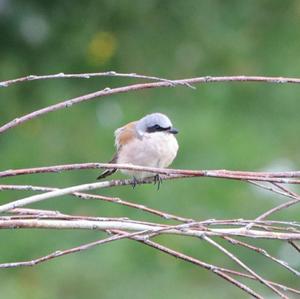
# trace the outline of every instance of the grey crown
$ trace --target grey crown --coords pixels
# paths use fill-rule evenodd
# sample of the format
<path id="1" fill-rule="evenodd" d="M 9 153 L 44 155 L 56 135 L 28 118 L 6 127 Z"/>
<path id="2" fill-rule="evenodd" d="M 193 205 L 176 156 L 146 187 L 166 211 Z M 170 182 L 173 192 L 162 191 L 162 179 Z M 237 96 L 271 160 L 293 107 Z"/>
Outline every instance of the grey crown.
<path id="1" fill-rule="evenodd" d="M 172 128 L 172 124 L 169 118 L 165 115 L 161 113 L 155 113 L 147 115 L 146 116 L 140 119 L 137 123 L 136 128 L 138 135 L 142 136 L 146 131 L 147 133 L 147 129 L 157 125 L 162 128 Z"/>

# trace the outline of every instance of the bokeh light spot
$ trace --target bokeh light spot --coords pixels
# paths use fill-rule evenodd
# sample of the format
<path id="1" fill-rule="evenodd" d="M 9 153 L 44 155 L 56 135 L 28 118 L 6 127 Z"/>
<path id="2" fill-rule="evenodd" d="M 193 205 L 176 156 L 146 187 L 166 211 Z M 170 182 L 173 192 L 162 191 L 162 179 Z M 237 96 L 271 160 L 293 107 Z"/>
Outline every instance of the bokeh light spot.
<path id="1" fill-rule="evenodd" d="M 31 13 L 33 14 L 26 15 L 21 19 L 20 24 L 20 32 L 24 39 L 30 44 L 34 46 L 43 43 L 47 38 L 49 34 L 49 27 L 48 23 L 44 17 L 44 16 L 39 14 L 35 14 Z"/>
<path id="2" fill-rule="evenodd" d="M 116 38 L 114 34 L 110 32 L 97 32 L 92 38 L 88 46 L 88 58 L 89 62 L 93 65 L 101 65 L 107 63 L 114 55 L 116 51 L 117 47 L 117 42 Z"/>
<path id="3" fill-rule="evenodd" d="M 119 124 L 120 126 L 120 120 L 124 119 L 123 118 L 123 113 L 119 104 L 115 102 L 111 101 L 104 102 L 104 101 L 100 103 L 99 103 L 96 110 L 97 118 L 101 126 L 111 128 L 115 127 L 116 128 Z"/>

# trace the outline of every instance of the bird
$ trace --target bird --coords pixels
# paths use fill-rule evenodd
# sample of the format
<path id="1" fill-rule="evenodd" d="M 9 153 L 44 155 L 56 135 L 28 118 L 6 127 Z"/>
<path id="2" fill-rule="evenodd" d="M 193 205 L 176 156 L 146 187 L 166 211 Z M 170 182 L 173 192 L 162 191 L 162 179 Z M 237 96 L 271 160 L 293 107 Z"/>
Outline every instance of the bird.
<path id="1" fill-rule="evenodd" d="M 174 135 L 178 133 L 177 129 L 173 127 L 172 123 L 166 115 L 161 113 L 151 113 L 136 121 L 133 121 L 117 129 L 114 134 L 115 136 L 115 142 L 116 152 L 112 159 L 107 163 L 126 164 L 130 164 L 139 166 L 163 168 L 167 167 L 172 163 L 176 156 L 179 148 L 177 140 Z M 158 182 L 158 190 L 160 185 L 161 180 L 159 175 L 148 172 L 121 169 L 120 172 L 133 177 L 133 189 L 137 183 L 138 179 L 144 179 L 150 177 L 154 177 L 154 183 Z M 112 169 L 107 169 L 98 176 L 97 179 L 102 179 L 116 172 L 116 168 Z"/>

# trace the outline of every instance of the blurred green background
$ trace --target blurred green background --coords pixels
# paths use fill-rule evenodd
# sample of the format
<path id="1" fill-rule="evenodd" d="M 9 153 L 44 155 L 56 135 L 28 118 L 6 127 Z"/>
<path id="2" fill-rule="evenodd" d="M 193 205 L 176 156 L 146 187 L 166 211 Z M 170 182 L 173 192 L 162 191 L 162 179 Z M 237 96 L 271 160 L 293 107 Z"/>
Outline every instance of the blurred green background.
<path id="1" fill-rule="evenodd" d="M 300 76 L 300 41 L 299 37 L 300 1 L 239 1 L 205 0 L 83 1 L 26 1 L 0 0 L 0 81 L 31 74 L 73 73 L 109 71 L 133 72 L 173 79 L 209 75 L 216 76 L 233 75 Z M 300 86 L 251 83 L 198 84 L 196 90 L 183 87 L 139 91 L 95 100 L 49 114 L 8 131 L 0 136 L 1 170 L 58 164 L 109 161 L 113 152 L 113 130 L 150 112 L 165 112 L 180 131 L 178 138 L 180 149 L 173 167 L 190 169 L 294 170 L 300 167 L 299 136 Z M 234 298 L 248 297 L 243 293 L 209 272 L 128 240 L 123 240 L 73 255 L 63 257 L 35 267 L 4 270 L 0 270 L 0 286 L 1 298 L 21 299 L 84 298 Z M 286 199 L 259 190 L 244 183 L 209 179 L 188 179 L 165 182 L 158 193 L 153 185 L 138 186 L 134 191 L 130 186 L 96 191 L 101 194 L 115 196 L 186 217 L 201 219 L 252 218 Z M 22 83 L 0 90 L 0 119 L 2 124 L 16 117 L 57 102 L 105 88 L 127 85 L 141 80 L 113 78 L 95 78 L 91 79 L 63 79 Z M 59 249 L 64 249 L 103 237 L 103 233 L 80 231 L 21 230 L 17 231 L 1 231 L 0 262 L 18 261 L 34 258 Z M 141 220 L 163 221 L 156 217 L 114 204 L 63 197 L 32 205 L 32 207 L 58 210 L 68 213 L 114 217 L 123 216 Z M 32 184 L 64 187 L 94 181 L 99 171 L 92 170 L 27 176 L 3 179 L 2 183 Z M 222 254 L 203 242 L 176 237 L 165 237 L 158 240 L 164 244 L 205 261 L 233 268 L 237 267 Z M 261 275 L 296 287 L 300 282 L 289 273 L 252 252 L 224 244 Z M 279 242 L 252 241 L 253 244 L 264 246 L 273 254 L 286 260 L 299 269 L 300 261 L 293 250 Z M 273 219 L 299 220 L 299 207 L 295 206 L 274 216 Z M 1 202 L 7 202 L 31 193 L 1 192 Z M 246 281 L 267 297 L 269 292 L 259 285 Z"/>

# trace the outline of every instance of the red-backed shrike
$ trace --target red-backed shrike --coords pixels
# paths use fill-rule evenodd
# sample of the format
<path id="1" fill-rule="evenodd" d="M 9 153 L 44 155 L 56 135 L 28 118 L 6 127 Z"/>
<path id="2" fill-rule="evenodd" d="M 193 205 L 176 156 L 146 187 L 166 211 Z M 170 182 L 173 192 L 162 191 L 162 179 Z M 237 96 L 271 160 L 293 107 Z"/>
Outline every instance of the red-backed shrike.
<path id="1" fill-rule="evenodd" d="M 129 164 L 150 167 L 164 168 L 169 166 L 175 158 L 178 150 L 178 144 L 174 134 L 178 133 L 177 129 L 174 128 L 169 118 L 165 115 L 161 113 L 154 113 L 145 116 L 139 120 L 131 122 L 115 131 L 115 144 L 117 152 L 109 163 L 125 164 Z M 153 173 L 122 169 L 120 172 L 133 176 L 134 180 L 155 176 L 159 180 L 159 176 L 156 176 Z M 114 173 L 118 169 L 107 169 L 96 179 L 101 179 Z"/>

